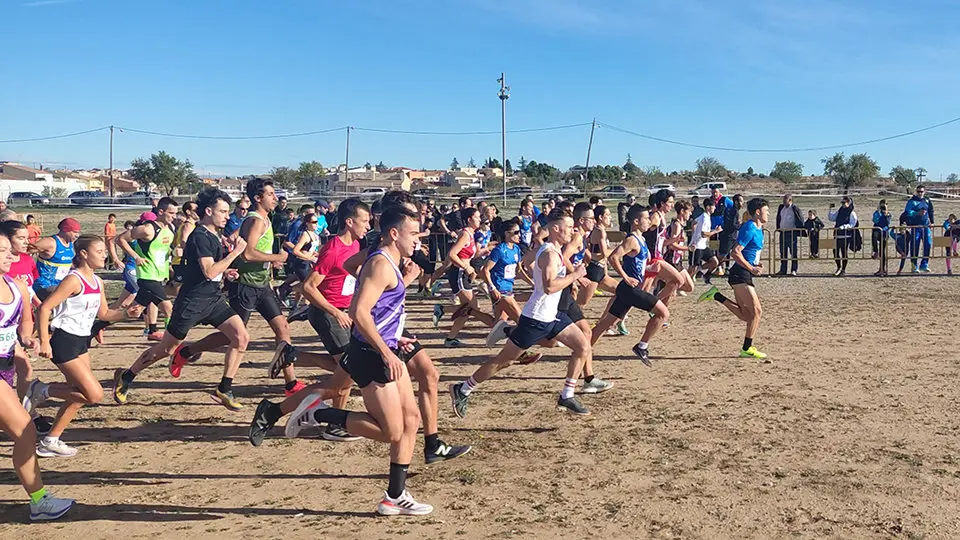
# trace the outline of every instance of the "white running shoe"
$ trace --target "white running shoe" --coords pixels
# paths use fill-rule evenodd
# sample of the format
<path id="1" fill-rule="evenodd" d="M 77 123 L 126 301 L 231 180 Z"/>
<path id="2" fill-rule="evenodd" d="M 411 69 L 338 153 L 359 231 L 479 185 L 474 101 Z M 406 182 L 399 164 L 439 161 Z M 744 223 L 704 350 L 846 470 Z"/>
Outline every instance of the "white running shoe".
<path id="1" fill-rule="evenodd" d="M 75 503 L 74 499 L 57 498 L 48 492 L 36 503 L 30 503 L 30 519 L 33 521 L 44 521 L 55 520 L 61 517 L 69 511 Z"/>
<path id="2" fill-rule="evenodd" d="M 314 412 L 319 409 L 324 409 L 330 407 L 321 400 L 321 396 L 319 392 L 315 392 L 305 398 L 289 417 L 285 425 L 285 437 L 290 438 L 296 438 L 303 429 L 307 427 L 318 427 L 320 424 L 314 419 Z"/>
<path id="3" fill-rule="evenodd" d="M 508 321 L 504 320 L 498 320 L 495 324 L 490 333 L 486 339 L 486 346 L 490 348 L 494 347 L 499 343 L 507 339 L 506 328 L 510 326 Z"/>
<path id="4" fill-rule="evenodd" d="M 33 410 L 46 400 L 44 397 L 47 393 L 49 385 L 40 381 L 39 379 L 34 379 L 29 385 L 22 402 L 22 406 L 27 412 L 32 414 Z"/>
<path id="5" fill-rule="evenodd" d="M 382 500 L 377 507 L 377 513 L 384 516 L 409 515 L 425 515 L 429 514 L 434 510 L 431 505 L 417 502 L 407 490 L 404 490 L 398 498 L 393 499 L 385 492 Z"/>
<path id="6" fill-rule="evenodd" d="M 615 383 L 605 381 L 596 376 L 595 378 L 588 383 L 584 383 L 581 389 L 581 394 L 596 394 L 604 392 L 613 388 Z"/>
<path id="7" fill-rule="evenodd" d="M 72 457 L 79 453 L 77 449 L 70 446 L 58 438 L 48 442 L 46 437 L 38 442 L 36 448 L 36 453 L 38 457 L 50 458 L 59 457 Z"/>

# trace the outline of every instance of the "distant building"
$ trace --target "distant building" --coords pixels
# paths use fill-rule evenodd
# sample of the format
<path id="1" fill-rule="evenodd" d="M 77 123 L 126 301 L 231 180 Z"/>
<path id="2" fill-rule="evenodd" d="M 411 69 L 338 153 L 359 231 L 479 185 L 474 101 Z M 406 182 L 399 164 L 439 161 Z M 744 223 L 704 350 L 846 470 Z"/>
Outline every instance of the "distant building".
<path id="1" fill-rule="evenodd" d="M 20 180 L 43 181 L 54 181 L 54 176 L 52 171 L 40 169 L 35 169 L 18 163 L 10 162 L 0 162 L 0 173 L 12 179 Z"/>
<path id="2" fill-rule="evenodd" d="M 352 168 L 347 172 L 341 164 L 337 169 L 317 179 L 311 184 L 304 186 L 304 190 L 313 196 L 330 194 L 335 196 L 340 194 L 347 195 L 358 194 L 369 188 L 383 188 L 389 190 L 399 189 L 409 191 L 412 183 L 410 173 L 415 171 L 403 168 L 390 169 L 384 172 L 379 172 L 374 168 L 360 167 Z"/>
<path id="3" fill-rule="evenodd" d="M 477 188 L 481 187 L 481 176 L 477 173 L 477 169 L 474 168 L 467 171 L 461 170 L 454 170 L 446 171 L 442 178 L 442 183 L 448 186 L 455 187 L 459 187 L 460 189 Z M 467 172 L 471 170 L 474 172 Z"/>

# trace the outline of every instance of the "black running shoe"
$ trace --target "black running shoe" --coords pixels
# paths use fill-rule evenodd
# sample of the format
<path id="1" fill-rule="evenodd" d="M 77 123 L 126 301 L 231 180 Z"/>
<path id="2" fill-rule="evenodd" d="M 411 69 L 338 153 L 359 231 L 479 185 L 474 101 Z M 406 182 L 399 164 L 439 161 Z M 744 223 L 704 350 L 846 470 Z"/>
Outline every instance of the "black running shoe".
<path id="1" fill-rule="evenodd" d="M 649 359 L 649 353 L 648 349 L 641 349 L 638 342 L 632 349 L 634 353 L 640 360 L 643 364 L 649 367 L 653 367 Z"/>
<path id="2" fill-rule="evenodd" d="M 270 419 L 268 413 L 272 407 L 277 406 L 267 399 L 263 399 L 257 407 L 249 429 L 249 439 L 252 445 L 256 447 L 261 445 L 268 431 L 274 427 L 276 421 Z"/>
<path id="3" fill-rule="evenodd" d="M 285 341 L 281 341 L 277 347 L 274 355 L 268 367 L 268 378 L 273 379 L 277 379 L 285 368 L 296 363 L 298 351 L 296 347 Z"/>
<path id="4" fill-rule="evenodd" d="M 351 442 L 360 440 L 361 437 L 354 435 L 349 432 L 342 426 L 332 424 L 328 424 L 326 429 L 321 433 L 321 437 L 325 440 L 337 442 Z"/>
<path id="5" fill-rule="evenodd" d="M 448 445 L 442 441 L 439 441 L 437 448 L 432 452 L 428 452 L 425 448 L 425 460 L 426 464 L 431 464 L 436 462 L 450 460 L 469 453 L 472 447 L 468 445 L 458 446 L 452 446 Z"/>
<path id="6" fill-rule="evenodd" d="M 450 385 L 449 390 L 455 415 L 459 418 L 464 418 L 466 415 L 468 406 L 469 396 L 462 394 L 461 390 L 463 383 L 458 383 Z"/>
<path id="7" fill-rule="evenodd" d="M 575 397 L 563 399 L 562 397 L 558 399 L 557 406 L 558 410 L 565 410 L 574 414 L 583 416 L 590 415 L 590 411 L 583 406 Z"/>
<path id="8" fill-rule="evenodd" d="M 287 319 L 288 323 L 293 322 L 304 321 L 308 320 L 309 309 L 310 305 L 308 304 L 304 304 L 298 308 L 289 315 Z"/>

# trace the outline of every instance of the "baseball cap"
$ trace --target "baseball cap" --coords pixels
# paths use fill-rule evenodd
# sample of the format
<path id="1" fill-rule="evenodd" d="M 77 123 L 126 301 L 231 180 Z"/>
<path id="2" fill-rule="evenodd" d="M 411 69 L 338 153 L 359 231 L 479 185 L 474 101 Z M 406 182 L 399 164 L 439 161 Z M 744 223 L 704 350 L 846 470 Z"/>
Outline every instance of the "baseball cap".
<path id="1" fill-rule="evenodd" d="M 144 222 L 156 221 L 157 217 L 155 213 L 151 211 L 147 211 L 147 212 L 142 213 L 140 217 L 140 220 Z"/>
<path id="2" fill-rule="evenodd" d="M 67 232 L 81 232 L 81 226 L 79 222 L 73 218 L 66 218 L 59 222 L 58 227 L 60 231 Z"/>
<path id="3" fill-rule="evenodd" d="M 320 200 L 316 201 L 315 206 L 316 207 L 321 207 L 327 210 L 329 210 L 330 205 L 329 204 L 326 200 Z"/>

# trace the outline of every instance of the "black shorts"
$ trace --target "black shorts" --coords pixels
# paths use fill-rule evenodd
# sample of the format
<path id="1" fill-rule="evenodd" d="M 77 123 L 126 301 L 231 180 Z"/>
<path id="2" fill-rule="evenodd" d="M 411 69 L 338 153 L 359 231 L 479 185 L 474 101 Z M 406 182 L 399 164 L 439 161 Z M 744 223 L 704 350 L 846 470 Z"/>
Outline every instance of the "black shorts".
<path id="1" fill-rule="evenodd" d="M 650 313 L 656 306 L 659 301 L 657 297 L 646 291 L 642 290 L 641 286 L 632 287 L 625 281 L 621 281 L 617 287 L 614 299 L 608 311 L 611 314 L 620 319 L 624 318 L 631 308 L 637 308 Z"/>
<path id="2" fill-rule="evenodd" d="M 435 272 L 436 268 L 436 264 L 430 261 L 429 256 L 419 250 L 415 250 L 410 259 L 416 264 L 427 274 L 431 274 Z"/>
<path id="3" fill-rule="evenodd" d="M 606 268 L 602 265 L 592 260 L 587 266 L 586 271 L 586 275 L 587 279 L 593 282 L 599 283 L 603 280 L 606 275 Z"/>
<path id="4" fill-rule="evenodd" d="M 189 330 L 200 324 L 206 324 L 216 328 L 237 314 L 219 294 L 214 296 L 206 295 L 178 295 L 174 301 L 172 313 L 166 331 L 179 340 L 184 340 Z"/>
<path id="5" fill-rule="evenodd" d="M 312 263 L 301 259 L 297 259 L 292 265 L 292 272 L 297 278 L 301 282 L 305 282 L 311 271 L 313 267 Z"/>
<path id="6" fill-rule="evenodd" d="M 753 276 L 749 271 L 738 264 L 734 264 L 730 269 L 728 273 L 728 283 L 732 286 L 741 284 L 745 284 L 754 287 Z"/>
<path id="7" fill-rule="evenodd" d="M 228 296 L 230 306 L 236 314 L 240 316 L 245 326 L 254 310 L 260 313 L 264 320 L 269 321 L 283 314 L 281 304 L 274 289 L 268 286 L 258 287 L 236 282 L 230 282 L 228 286 Z"/>
<path id="8" fill-rule="evenodd" d="M 694 268 L 698 268 L 704 263 L 708 261 L 715 256 L 714 251 L 708 247 L 704 249 L 697 249 L 693 252 L 693 256 L 691 264 Z"/>
<path id="9" fill-rule="evenodd" d="M 52 360 L 55 365 L 61 365 L 79 357 L 79 356 L 88 352 L 88 344 L 90 340 L 90 336 L 77 336 L 55 327 L 50 337 L 50 343 L 52 351 Z"/>
<path id="10" fill-rule="evenodd" d="M 719 247 L 717 255 L 723 257 L 728 256 L 731 249 L 733 245 L 735 240 L 735 236 L 728 234 L 721 234 L 718 241 Z"/>
<path id="11" fill-rule="evenodd" d="M 388 384 L 389 380 L 389 372 L 379 352 L 374 347 L 358 340 L 352 334 L 345 354 L 341 357 L 340 365 L 348 373 L 359 388 L 364 388 L 371 383 Z M 406 363 L 423 349 L 417 341 L 412 351 L 408 353 L 396 348 L 393 352 Z M 402 336 L 410 338 L 414 337 L 404 330 Z"/>
<path id="12" fill-rule="evenodd" d="M 528 349 L 542 340 L 549 340 L 554 338 L 558 335 L 568 326 L 573 324 L 569 317 L 565 312 L 559 311 L 557 317 L 554 321 L 546 322 L 539 321 L 522 315 L 519 319 L 518 324 L 511 332 L 509 339 L 518 347 L 524 350 Z"/>
<path id="13" fill-rule="evenodd" d="M 33 288 L 36 295 L 38 299 L 42 302 L 53 293 L 56 289 L 57 285 L 45 288 L 36 286 L 36 283 Z"/>
<path id="14" fill-rule="evenodd" d="M 335 318 L 324 310 L 311 305 L 309 308 L 308 319 L 311 325 L 316 332 L 327 351 L 331 355 L 339 355 L 346 351 L 350 341 L 351 332 L 350 328 L 343 329 Z"/>
<path id="15" fill-rule="evenodd" d="M 166 294 L 162 282 L 154 280 L 137 279 L 138 290 L 135 299 L 136 303 L 141 306 L 158 305 L 167 300 Z"/>
<path id="16" fill-rule="evenodd" d="M 558 305 L 558 311 L 564 313 L 568 316 L 572 323 L 576 323 L 584 318 L 582 311 L 572 294 L 572 286 L 569 286 L 562 291 Z"/>
<path id="17" fill-rule="evenodd" d="M 461 268 L 454 266 L 447 271 L 446 277 L 449 282 L 452 292 L 455 295 L 464 290 L 471 290 L 471 281 Z"/>

